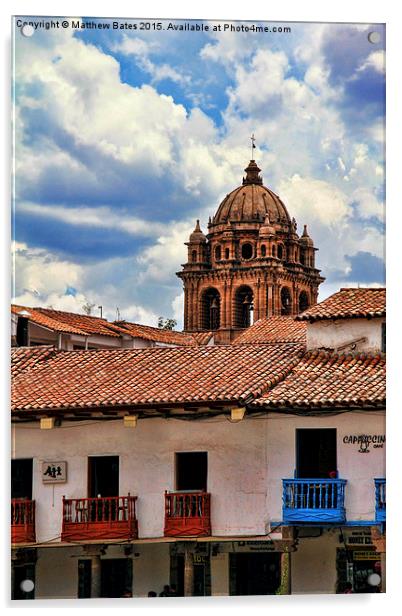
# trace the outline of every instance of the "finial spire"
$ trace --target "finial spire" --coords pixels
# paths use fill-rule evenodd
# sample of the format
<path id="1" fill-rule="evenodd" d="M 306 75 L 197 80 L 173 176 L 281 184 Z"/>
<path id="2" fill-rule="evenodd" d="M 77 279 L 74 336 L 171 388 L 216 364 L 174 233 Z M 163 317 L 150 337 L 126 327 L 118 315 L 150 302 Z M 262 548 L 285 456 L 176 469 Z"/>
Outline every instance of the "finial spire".
<path id="1" fill-rule="evenodd" d="M 256 148 L 255 143 L 255 139 L 254 132 L 250 138 L 251 140 L 251 160 L 254 160 L 254 149 Z"/>

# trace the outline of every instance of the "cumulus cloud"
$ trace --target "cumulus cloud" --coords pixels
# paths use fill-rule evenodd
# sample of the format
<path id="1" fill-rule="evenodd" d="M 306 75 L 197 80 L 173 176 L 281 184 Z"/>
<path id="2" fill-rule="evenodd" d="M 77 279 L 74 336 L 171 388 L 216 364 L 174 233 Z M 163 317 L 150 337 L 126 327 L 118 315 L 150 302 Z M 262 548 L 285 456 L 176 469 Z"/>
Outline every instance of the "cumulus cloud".
<path id="1" fill-rule="evenodd" d="M 190 77 L 179 72 L 166 63 L 156 64 L 149 58 L 153 50 L 157 52 L 159 46 L 154 43 L 148 43 L 142 39 L 138 38 L 129 38 L 125 34 L 120 42 L 112 46 L 113 52 L 119 52 L 134 58 L 140 68 L 151 75 L 151 83 L 155 84 L 165 79 L 169 79 L 175 82 L 188 84 L 190 81 Z"/>
<path id="2" fill-rule="evenodd" d="M 358 67 L 357 72 L 363 71 L 367 69 L 373 69 L 380 74 L 385 72 L 385 50 L 376 50 L 368 55 L 367 59 Z"/>

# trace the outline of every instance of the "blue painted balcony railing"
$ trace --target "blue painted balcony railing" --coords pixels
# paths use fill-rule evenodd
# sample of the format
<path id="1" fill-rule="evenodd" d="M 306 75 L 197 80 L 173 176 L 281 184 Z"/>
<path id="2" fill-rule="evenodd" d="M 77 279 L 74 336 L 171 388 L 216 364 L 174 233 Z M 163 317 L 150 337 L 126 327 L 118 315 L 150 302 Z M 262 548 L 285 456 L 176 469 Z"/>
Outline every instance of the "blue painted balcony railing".
<path id="1" fill-rule="evenodd" d="M 309 478 L 307 479 L 283 479 L 283 521 L 290 524 L 301 523 L 332 523 L 345 521 L 344 495 L 346 480 L 340 479 L 321 479 Z"/>
<path id="2" fill-rule="evenodd" d="M 382 478 L 374 478 L 375 486 L 375 498 L 376 506 L 375 510 L 376 516 L 376 521 L 382 523 L 386 521 L 386 479 Z"/>

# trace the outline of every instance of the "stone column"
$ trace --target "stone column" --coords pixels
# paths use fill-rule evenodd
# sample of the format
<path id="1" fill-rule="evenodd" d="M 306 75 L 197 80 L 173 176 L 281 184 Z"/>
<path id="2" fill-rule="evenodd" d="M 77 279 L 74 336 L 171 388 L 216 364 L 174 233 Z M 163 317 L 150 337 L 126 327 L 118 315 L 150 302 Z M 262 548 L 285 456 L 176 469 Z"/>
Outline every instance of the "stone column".
<path id="1" fill-rule="evenodd" d="M 287 595 L 291 595 L 291 560 L 289 552 L 281 552 L 281 581 L 280 588 L 278 594 Z"/>
<path id="2" fill-rule="evenodd" d="M 221 308 L 220 306 L 221 313 L 220 315 L 221 319 L 220 324 L 220 328 L 226 328 L 227 318 L 227 298 L 228 292 L 227 283 L 225 279 L 221 288 L 222 292 L 221 297 Z"/>
<path id="3" fill-rule="evenodd" d="M 184 554 L 184 596 L 193 596 L 194 590 L 194 562 L 193 553 L 190 547 L 186 546 Z"/>
<path id="4" fill-rule="evenodd" d="M 232 312 L 233 292 L 233 282 L 231 279 L 229 282 L 227 294 L 226 316 L 226 325 L 228 328 L 232 328 L 233 326 Z"/>
<path id="5" fill-rule="evenodd" d="M 261 312 L 261 283 L 259 278 L 257 282 L 254 287 L 254 323 L 258 320 L 263 316 Z"/>
<path id="6" fill-rule="evenodd" d="M 184 330 L 186 331 L 188 328 L 188 290 L 187 283 L 185 283 L 184 286 Z"/>
<path id="7" fill-rule="evenodd" d="M 97 598 L 101 597 L 101 559 L 100 555 L 92 555 L 91 558 L 91 598 Z"/>

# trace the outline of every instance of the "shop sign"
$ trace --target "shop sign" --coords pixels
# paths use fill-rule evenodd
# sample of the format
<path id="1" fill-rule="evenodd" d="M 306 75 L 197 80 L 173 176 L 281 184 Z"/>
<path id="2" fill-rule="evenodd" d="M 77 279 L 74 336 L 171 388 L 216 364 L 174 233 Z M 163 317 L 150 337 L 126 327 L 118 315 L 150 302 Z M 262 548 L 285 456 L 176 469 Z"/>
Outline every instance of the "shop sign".
<path id="1" fill-rule="evenodd" d="M 67 462 L 64 461 L 60 462 L 46 461 L 42 463 L 42 483 L 65 483 L 67 480 Z"/>
<path id="2" fill-rule="evenodd" d="M 378 561 L 379 557 L 378 553 L 374 551 L 357 551 L 357 550 L 353 552 L 353 560 L 358 561 Z"/>
<path id="3" fill-rule="evenodd" d="M 343 438 L 343 443 L 346 444 L 357 445 L 359 453 L 370 453 L 370 447 L 375 448 L 383 448 L 385 441 L 385 435 L 376 435 L 362 434 L 360 435 L 345 435 Z"/>
<path id="4" fill-rule="evenodd" d="M 194 564 L 205 564 L 207 561 L 207 556 L 195 553 L 194 552 L 193 559 Z"/>
<path id="5" fill-rule="evenodd" d="M 269 540 L 270 541 L 240 541 L 237 543 L 235 551 L 238 552 L 248 552 L 253 551 L 251 552 L 261 551 L 265 552 L 270 551 L 275 551 L 275 546 L 274 542 Z"/>
<path id="6" fill-rule="evenodd" d="M 345 543 L 350 546 L 372 545 L 372 539 L 370 530 L 362 531 L 351 531 L 345 535 L 345 530 L 344 533 Z"/>

